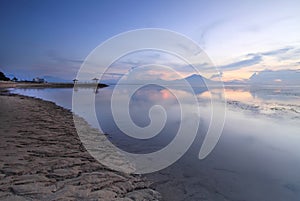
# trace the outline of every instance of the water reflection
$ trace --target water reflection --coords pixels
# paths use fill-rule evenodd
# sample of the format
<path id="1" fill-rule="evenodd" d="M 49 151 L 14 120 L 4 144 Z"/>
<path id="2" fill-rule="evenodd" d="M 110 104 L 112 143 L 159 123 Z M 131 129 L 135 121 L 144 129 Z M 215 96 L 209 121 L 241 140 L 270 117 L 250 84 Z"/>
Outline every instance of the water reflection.
<path id="1" fill-rule="evenodd" d="M 197 95 L 201 112 L 200 117 L 192 116 L 201 119 L 197 136 L 192 146 L 183 158 L 168 168 L 146 176 L 154 181 L 157 188 L 165 196 L 174 201 L 187 200 L 243 200 L 247 201 L 258 200 L 272 201 L 281 200 L 298 201 L 300 196 L 300 176 L 299 172 L 300 166 L 300 135 L 299 118 L 290 118 L 299 116 L 300 88 L 252 87 L 227 87 L 225 93 L 228 103 L 228 107 L 225 126 L 220 140 L 213 152 L 204 160 L 198 160 L 198 155 L 210 117 L 210 108 L 209 99 L 212 93 L 218 94 L 220 89 L 214 89 L 210 92 L 200 88 Z M 179 126 L 180 114 L 178 103 L 173 93 L 163 87 L 155 86 L 148 86 L 136 91 L 130 102 L 130 116 L 137 125 L 143 127 L 149 125 L 149 109 L 154 105 L 158 104 L 164 107 L 168 118 L 164 127 L 160 134 L 148 140 L 138 140 L 130 137 L 121 132 L 114 122 L 112 117 L 110 100 L 114 87 L 101 88 L 96 95 L 96 108 L 98 120 L 105 132 L 109 133 L 109 139 L 115 144 L 126 151 L 138 153 L 149 153 L 160 149 L 168 144 L 173 138 Z M 13 92 L 37 97 L 52 101 L 67 108 L 71 108 L 71 101 L 72 91 L 68 89 L 46 89 L 40 90 L 30 89 L 24 90 L 18 89 Z M 183 97 L 190 95 L 188 91 L 178 87 L 175 93 Z M 127 90 L 125 86 L 119 93 L 120 101 L 127 96 Z M 81 115 L 89 120 L 84 108 L 89 104 L 83 102 Z M 86 93 L 93 93 L 94 91 L 86 89 Z M 262 112 L 268 113 L 268 118 L 264 116 Z M 244 113 L 245 109 L 252 113 Z M 125 107 L 121 103 L 120 108 Z"/>
<path id="2" fill-rule="evenodd" d="M 278 102 L 293 103 L 299 103 L 300 97 L 300 87 L 298 88 L 286 88 L 270 87 L 266 88 L 258 87 L 250 87 L 244 86 L 246 87 L 226 87 L 225 90 L 225 95 L 227 100 L 231 100 L 243 102 L 257 102 L 257 103 L 261 102 L 265 102 L 269 101 Z M 217 93 L 221 90 L 219 89 L 213 89 L 210 91 L 205 91 L 199 94 L 199 97 L 205 99 L 210 99 L 211 97 L 211 93 Z"/>
<path id="3" fill-rule="evenodd" d="M 300 119 L 300 88 L 298 87 L 289 88 L 287 87 L 269 86 L 265 88 L 261 87 L 254 87 L 246 86 L 242 88 L 240 87 L 229 87 L 225 88 L 225 94 L 228 105 L 228 109 L 233 109 L 247 113 L 250 115 L 264 115 L 271 118 L 279 118 Z M 198 95 L 200 101 L 209 101 L 212 97 L 211 95 L 214 93 L 219 93 L 219 89 L 212 89 L 214 90 L 204 92 Z"/>
<path id="4" fill-rule="evenodd" d="M 268 88 L 258 87 L 250 87 L 249 91 L 254 98 L 270 102 L 273 101 L 273 102 L 288 103 L 286 102 L 293 104 L 299 104 L 300 100 L 300 87 L 291 87 L 293 88 L 285 87 L 273 87 L 269 86 Z"/>
<path id="5" fill-rule="evenodd" d="M 113 133 L 112 137 L 109 140 L 123 150 L 128 152 L 141 153 L 150 153 L 159 150 L 164 147 L 173 140 L 180 126 L 181 112 L 176 97 L 168 89 L 158 86 L 152 85 L 150 86 L 142 87 L 134 93 L 130 100 L 129 107 L 130 117 L 135 124 L 140 127 L 147 127 L 150 123 L 149 112 L 152 107 L 159 104 L 164 110 L 166 114 L 166 122 L 159 134 L 149 139 L 142 140 L 130 137 L 121 131 L 114 120 L 111 108 L 111 99 L 113 88 L 107 88 L 102 90 L 96 100 L 96 111 L 99 123 L 103 131 L 107 133 Z M 118 97 L 119 104 L 115 105 L 115 110 L 123 110 L 124 107 L 128 107 L 124 103 L 127 98 L 128 100 L 128 89 L 125 87 L 116 92 Z M 161 113 L 154 114 L 154 118 L 161 118 Z M 139 133 L 142 137 L 143 135 L 147 136 L 149 133 Z M 124 119 L 124 123 L 128 122 Z"/>

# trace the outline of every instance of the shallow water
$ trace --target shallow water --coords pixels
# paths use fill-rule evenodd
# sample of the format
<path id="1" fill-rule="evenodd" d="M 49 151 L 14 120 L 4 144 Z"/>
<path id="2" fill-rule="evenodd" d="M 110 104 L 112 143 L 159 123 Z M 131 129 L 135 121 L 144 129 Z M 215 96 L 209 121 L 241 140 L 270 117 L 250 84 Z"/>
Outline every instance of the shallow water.
<path id="1" fill-rule="evenodd" d="M 186 117 L 189 122 L 199 118 L 200 122 L 197 135 L 192 145 L 182 158 L 168 168 L 146 175 L 151 180 L 155 181 L 154 186 L 169 200 L 262 200 L 267 201 L 286 200 L 293 201 L 299 200 L 300 195 L 300 90 L 296 87 L 289 87 L 281 88 L 267 86 L 269 87 L 227 87 L 225 91 L 227 102 L 225 124 L 220 140 L 213 151 L 203 160 L 198 159 L 199 151 L 208 128 L 209 122 L 211 118 L 210 95 L 218 93 L 219 88 L 209 92 L 202 90 L 197 90 L 197 96 L 200 112 L 199 116 L 193 114 L 194 106 L 188 101 L 184 103 L 184 107 L 192 116 Z M 97 91 L 95 100 L 98 122 L 93 121 L 85 108 L 90 107 L 89 102 L 83 98 L 80 107 L 75 111 L 92 125 L 97 127 L 99 123 L 103 131 L 109 134 L 111 142 L 127 152 L 143 154 L 150 153 L 161 149 L 170 143 L 174 138 L 181 122 L 185 120 L 181 118 L 180 106 L 174 94 L 181 97 L 189 96 L 189 92 L 183 89 L 174 89 L 173 93 L 163 88 L 155 86 L 148 86 L 135 92 L 129 103 L 130 116 L 133 122 L 140 127 L 144 127 L 150 124 L 149 109 L 155 105 L 160 105 L 165 109 L 166 121 L 162 130 L 154 137 L 148 140 L 139 140 L 124 134 L 114 121 L 111 109 L 111 98 L 113 87 L 102 88 Z M 72 89 L 16 89 L 11 92 L 40 98 L 54 102 L 68 109 L 72 109 Z M 115 109 L 120 111 L 125 107 L 122 103 L 127 99 L 128 90 L 126 87 L 116 92 L 120 104 L 116 104 Z M 78 89 L 88 96 L 95 91 L 91 89 Z M 161 118 L 162 114 L 158 111 L 152 114 L 154 118 Z M 127 119 L 119 122 L 125 128 L 128 123 Z M 190 137 L 190 133 L 186 131 L 186 139 Z M 140 133 L 146 135 L 150 133 Z"/>

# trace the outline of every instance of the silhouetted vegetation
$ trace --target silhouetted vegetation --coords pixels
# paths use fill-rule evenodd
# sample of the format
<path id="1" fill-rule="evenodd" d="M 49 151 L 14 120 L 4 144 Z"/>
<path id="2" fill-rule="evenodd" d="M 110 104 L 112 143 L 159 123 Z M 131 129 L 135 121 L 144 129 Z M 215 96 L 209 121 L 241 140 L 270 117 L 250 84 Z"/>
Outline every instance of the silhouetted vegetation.
<path id="1" fill-rule="evenodd" d="M 10 78 L 6 77 L 4 73 L 2 72 L 0 72 L 0 80 L 5 81 L 10 81 Z"/>

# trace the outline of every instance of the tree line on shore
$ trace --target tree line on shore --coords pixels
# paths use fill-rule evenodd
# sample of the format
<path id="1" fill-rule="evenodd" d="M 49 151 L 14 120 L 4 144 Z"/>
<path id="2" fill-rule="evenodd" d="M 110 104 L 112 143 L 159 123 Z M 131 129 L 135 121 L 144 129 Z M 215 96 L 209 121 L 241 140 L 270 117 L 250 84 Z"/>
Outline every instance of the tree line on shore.
<path id="1" fill-rule="evenodd" d="M 6 76 L 3 72 L 0 71 L 0 80 L 3 81 L 15 81 L 19 80 L 15 77 L 12 79 L 11 79 L 7 77 Z"/>
<path id="2" fill-rule="evenodd" d="M 44 79 L 36 78 L 32 79 L 34 80 L 19 80 L 18 78 L 14 77 L 12 79 L 8 77 L 2 72 L 0 70 L 0 81 L 6 81 L 21 82 L 31 82 L 29 83 L 35 82 L 33 83 L 40 82 L 45 82 L 45 81 Z M 38 79 L 40 80 L 37 80 Z"/>
<path id="3" fill-rule="evenodd" d="M 0 70 L 0 81 L 8 81 L 19 82 L 36 83 L 47 83 L 47 81 L 45 79 L 37 77 L 32 79 L 33 80 L 19 80 L 18 78 L 14 77 L 12 79 L 8 77 L 2 72 Z M 92 83 L 97 83 L 104 86 L 108 86 L 105 84 L 99 83 L 99 79 L 98 78 L 94 78 L 90 81 L 92 81 Z M 79 82 L 78 81 L 76 78 L 71 81 L 75 84 Z M 84 82 L 84 84 L 89 84 L 86 82 Z"/>

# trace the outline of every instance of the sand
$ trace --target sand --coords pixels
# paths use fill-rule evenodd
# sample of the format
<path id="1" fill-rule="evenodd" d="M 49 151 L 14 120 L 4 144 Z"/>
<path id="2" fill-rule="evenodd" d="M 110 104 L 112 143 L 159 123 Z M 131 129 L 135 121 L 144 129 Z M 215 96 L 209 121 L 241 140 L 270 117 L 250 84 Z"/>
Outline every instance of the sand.
<path id="1" fill-rule="evenodd" d="M 81 143 L 77 135 L 73 120 L 73 116 L 71 112 L 50 102 L 44 101 L 38 99 L 2 92 L 0 98 L 0 200 L 96 200 L 111 201 L 118 200 L 123 201 L 138 200 L 160 200 L 160 194 L 149 187 L 151 184 L 139 175 L 135 175 L 112 170 L 95 160 L 86 150 Z M 77 119 L 88 130 L 93 130 L 82 118 Z M 109 156 L 111 150 L 104 150 L 106 156 Z M 117 162 L 122 164 L 122 160 Z"/>

